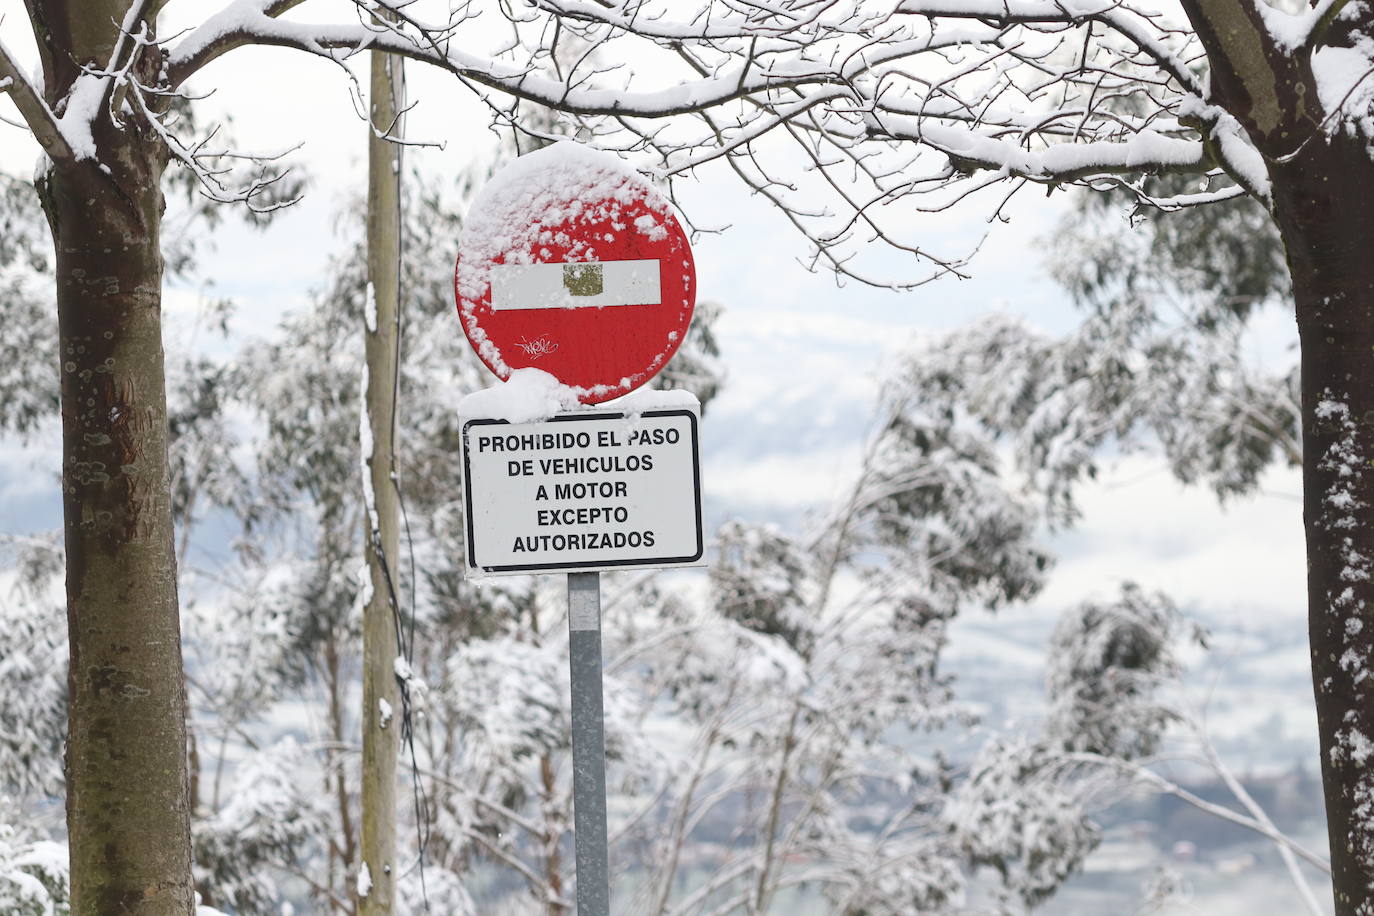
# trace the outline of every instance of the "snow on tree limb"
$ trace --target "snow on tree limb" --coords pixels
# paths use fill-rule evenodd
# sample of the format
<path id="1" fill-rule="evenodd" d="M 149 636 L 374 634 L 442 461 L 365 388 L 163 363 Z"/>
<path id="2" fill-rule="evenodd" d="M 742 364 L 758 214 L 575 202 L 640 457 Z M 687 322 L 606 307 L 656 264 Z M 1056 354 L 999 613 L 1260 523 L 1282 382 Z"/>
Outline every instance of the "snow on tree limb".
<path id="1" fill-rule="evenodd" d="M 148 43 L 150 29 L 146 16 L 152 0 L 133 0 L 120 25 L 119 32 L 105 69 L 107 77 L 106 86 L 101 100 L 102 104 L 108 106 L 115 90 L 118 76 L 126 75 L 137 58 L 140 47 Z M 125 48 L 132 43 L 134 49 L 125 57 Z"/>
<path id="2" fill-rule="evenodd" d="M 726 10 L 735 13 L 733 17 L 699 17 L 689 22 L 665 22 L 661 13 L 644 15 L 640 4 L 629 16 L 610 4 L 599 2 L 590 3 L 579 0 L 534 0 L 538 8 L 573 21 L 606 25 L 621 31 L 671 42 L 714 40 L 747 37 L 771 36 L 795 41 L 821 24 L 823 14 L 835 12 L 832 4 L 820 3 L 801 4 L 794 9 L 778 6 L 769 10 L 777 20 L 761 19 L 750 14 L 761 12 L 763 7 L 755 7 L 750 13 L 740 9 Z M 838 17 L 831 15 L 824 18 L 831 22 Z"/>
<path id="3" fill-rule="evenodd" d="M 1180 0 L 1209 59 L 1211 80 L 1207 101 L 1220 105 L 1236 117 L 1253 137 L 1285 144 L 1283 150 L 1269 150 L 1270 154 L 1291 154 L 1310 133 L 1312 125 L 1305 111 L 1295 110 L 1284 100 L 1294 84 L 1309 98 L 1317 97 L 1309 56 L 1290 53 L 1283 39 L 1276 36 L 1268 18 L 1259 11 L 1263 4 L 1248 0 Z"/>
<path id="4" fill-rule="evenodd" d="M 1279 42 L 1295 49 L 1303 46 L 1312 47 L 1321 41 L 1330 25 L 1349 7 L 1350 0 L 1318 0 L 1311 9 L 1295 18 L 1299 24 L 1286 43 L 1284 34 L 1274 24 L 1273 19 L 1269 22 L 1271 31 Z M 1268 18 L 1268 12 L 1262 11 Z"/>
<path id="5" fill-rule="evenodd" d="M 519 10 L 499 6 L 504 35 L 485 47 L 468 26 L 485 11 L 474 0 L 426 22 L 414 4 L 390 0 L 353 0 L 356 21 L 313 23 L 286 17 L 302 0 L 232 0 L 188 31 L 151 48 L 152 4 L 132 0 L 104 69 L 86 69 L 68 99 L 50 102 L 50 134 L 81 156 L 88 150 L 86 120 L 132 116 L 150 122 L 173 155 L 190 165 L 213 200 L 252 201 L 271 185 L 268 171 L 232 187 L 203 140 L 176 136 L 166 111 L 171 98 L 189 99 L 182 86 L 210 62 L 241 46 L 273 46 L 302 51 L 338 64 L 354 80 L 348 61 L 362 49 L 387 51 L 446 70 L 490 108 L 495 123 L 522 131 L 531 106 L 553 109 L 589 128 L 596 146 L 656 158 L 664 177 L 686 176 L 710 162 L 724 161 L 751 189 L 769 199 L 814 246 L 809 263 L 869 283 L 906 288 L 947 273 L 961 274 L 966 257 L 932 254 L 898 213 L 940 211 L 1004 179 L 1014 180 L 1006 198 L 1028 182 L 1126 188 L 1142 206 L 1171 209 L 1215 203 L 1243 193 L 1268 202 L 1270 150 L 1255 125 L 1270 120 L 1237 89 L 1238 73 L 1211 74 L 1199 62 L 1218 40 L 1130 2 L 1029 0 L 836 0 L 795 4 L 724 4 L 692 9 L 662 0 L 625 5 L 586 0 L 538 0 Z M 1319 23 L 1340 13 L 1337 0 L 1297 17 L 1253 18 L 1254 46 L 1276 52 L 1245 72 L 1242 89 L 1261 75 L 1311 67 L 1278 51 L 1300 41 L 1315 41 Z M 931 276 L 914 280 L 880 276 L 864 263 L 865 250 L 877 241 L 933 267 Z M 1196 173 L 1205 183 L 1198 193 L 1159 196 L 1145 191 L 1149 176 Z M 155 50 L 168 55 L 156 75 L 135 64 Z M 101 103 L 86 105 L 87 81 L 100 84 Z M 1206 0 L 1211 14 L 1226 3 Z"/>
<path id="6" fill-rule="evenodd" d="M 446 43 L 452 29 L 445 27 L 436 36 L 423 31 L 412 35 L 403 28 L 301 23 L 274 18 L 255 0 L 241 0 L 205 22 L 171 49 L 168 64 L 169 82 L 176 87 L 202 67 L 231 49 L 248 44 L 294 48 L 338 62 L 366 49 L 382 50 L 440 67 L 477 86 L 497 90 L 523 100 L 578 114 L 659 118 L 702 111 L 760 93 L 813 85 L 844 84 L 883 64 L 947 45 L 942 36 L 876 44 L 868 54 L 851 53 L 834 64 L 792 56 L 796 49 L 788 45 L 786 57 L 771 57 L 765 66 L 753 57 L 694 82 L 679 82 L 656 91 L 627 91 L 621 88 L 583 87 L 579 81 L 550 79 L 533 66 L 505 63 L 457 49 Z"/>
<path id="7" fill-rule="evenodd" d="M 1013 3 L 996 0 L 964 0 L 936 2 L 921 0 L 907 0 L 897 7 L 900 13 L 937 18 L 975 18 L 989 22 L 1044 25 L 1052 23 L 1079 24 L 1089 21 L 1100 22 L 1129 41 L 1189 92 L 1202 93 L 1204 88 L 1183 58 L 1168 49 L 1158 34 L 1151 34 L 1151 29 L 1159 32 L 1159 13 L 1138 11 L 1126 4 L 1109 0 L 1080 0 L 1070 3 L 1062 3 L 1055 0 L 1019 0 Z"/>
<path id="8" fill-rule="evenodd" d="M 1118 141 L 1055 144 L 1039 150 L 1027 150 L 1018 143 L 994 138 L 975 130 L 919 119 L 888 115 L 874 116 L 870 134 L 896 139 L 917 140 L 944 153 L 964 168 L 980 167 L 999 170 L 1006 174 L 1042 180 L 1069 181 L 1105 174 L 1148 170 L 1157 171 L 1205 172 L 1211 167 L 1201 143 L 1169 137 L 1147 130 Z"/>
<path id="9" fill-rule="evenodd" d="M 1148 138 L 1159 112 L 1150 110 L 1133 130 L 1109 130 L 1107 121 L 1124 127 L 1128 117 L 1106 104 L 1128 78 L 1149 80 L 1142 67 L 1158 71 L 1161 112 L 1170 93 L 1201 102 L 1207 86 L 1189 66 L 1183 49 L 1186 32 L 1131 6 L 1087 0 L 1065 5 L 1046 0 L 943 2 L 907 1 L 893 10 L 877 10 L 864 3 L 808 4 L 795 11 L 756 8 L 703 12 L 686 22 L 669 21 L 666 9 L 626 11 L 574 0 L 542 0 L 528 19 L 544 14 L 556 29 L 576 30 L 595 48 L 626 34 L 677 53 L 699 77 L 651 90 L 623 85 L 570 72 L 552 78 L 539 63 L 542 49 L 532 49 L 529 61 L 484 57 L 455 46 L 455 29 L 468 10 L 443 24 L 307 24 L 278 18 L 292 3 L 239 0 L 213 16 L 171 48 L 167 76 L 174 87 L 222 53 L 247 44 L 288 47 L 340 61 L 365 48 L 379 48 L 448 69 L 480 93 L 490 90 L 579 115 L 616 117 L 647 145 L 658 147 L 657 133 L 634 129 L 622 120 L 706 113 L 744 101 L 743 116 L 728 128 L 662 148 L 669 173 L 679 173 L 724 155 L 745 155 L 759 138 L 787 126 L 846 134 L 843 110 L 868 111 L 874 124 L 852 130 L 850 139 L 917 140 L 958 156 L 958 143 L 923 123 L 930 116 L 960 119 L 948 102 L 960 98 L 956 82 L 987 67 L 998 74 L 1014 63 L 1035 64 L 1049 46 L 1065 46 L 1088 26 L 1078 67 L 1046 67 L 1041 85 L 1017 88 L 1034 103 L 1058 86 L 1073 92 L 1099 69 L 1088 61 L 1088 45 L 1101 42 L 1092 25 L 1118 37 L 1125 47 L 1111 52 L 1129 67 L 1085 105 L 1044 110 L 1038 126 L 1031 115 L 1022 136 L 999 136 L 976 101 L 968 104 L 967 130 L 984 134 L 983 155 L 966 157 L 986 167 L 1045 180 L 1076 181 L 1105 172 L 1204 171 L 1214 164 L 1191 128 L 1173 122 L 1173 130 L 1193 137 Z M 991 55 L 921 90 L 909 70 L 926 59 L 952 61 L 959 48 Z M 1089 151 L 1070 153 L 1053 147 L 1082 143 Z M 917 124 L 906 124 L 894 115 L 903 111 L 917 116 Z M 1012 40 L 1013 29 L 1028 29 L 1028 40 Z M 1031 150 L 1032 137 L 1051 148 Z M 1262 192 L 1253 181 L 1246 190 Z"/>
<path id="10" fill-rule="evenodd" d="M 37 141 L 51 159 L 67 161 L 75 158 L 72 148 L 66 139 L 56 116 L 16 63 L 8 48 L 0 41 L 0 80 L 6 83 L 3 91 L 8 93 Z"/>
<path id="11" fill-rule="evenodd" d="M 178 86 L 189 76 L 220 56 L 238 47 L 262 42 L 258 40 L 262 23 L 271 21 L 304 0 L 236 0 L 208 18 L 180 40 L 169 56 L 167 63 L 168 78 L 171 86 Z"/>

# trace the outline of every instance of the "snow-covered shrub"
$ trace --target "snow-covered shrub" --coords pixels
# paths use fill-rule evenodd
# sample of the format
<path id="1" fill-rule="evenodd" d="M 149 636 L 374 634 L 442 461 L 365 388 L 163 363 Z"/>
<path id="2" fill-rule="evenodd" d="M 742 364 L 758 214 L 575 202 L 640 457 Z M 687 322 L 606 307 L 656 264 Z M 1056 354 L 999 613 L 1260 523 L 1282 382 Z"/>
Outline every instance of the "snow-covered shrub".
<path id="1" fill-rule="evenodd" d="M 194 825 L 196 856 L 195 880 L 210 902 L 231 904 L 238 913 L 268 913 L 280 902 L 281 892 L 274 875 L 278 869 L 307 861 L 317 845 L 330 842 L 322 800 L 314 789 L 312 757 L 295 739 L 288 737 L 261 751 L 253 752 L 237 765 L 233 782 L 220 809 Z"/>
<path id="2" fill-rule="evenodd" d="M 69 856 L 66 845 L 44 840 L 27 840 L 12 825 L 0 823 L 0 912 L 8 916 L 66 916 L 69 912 Z"/>
<path id="3" fill-rule="evenodd" d="M 67 661 L 66 616 L 53 591 L 61 578 L 62 552 L 55 540 L 38 537 L 14 539 L 16 581 L 7 594 L 0 585 L 0 678 L 0 694 L 6 698 L 0 705 L 0 791 L 11 791 L 22 797 L 59 796 L 63 786 L 62 751 L 67 725 Z"/>
<path id="4" fill-rule="evenodd" d="M 1012 739 L 990 743 L 979 753 L 966 781 L 957 788 L 943 814 L 950 831 L 972 864 L 997 869 L 1006 888 L 1030 906 L 1049 897 L 1082 863 L 1101 841 L 1100 828 L 1084 813 L 1084 800 L 1073 780 L 1053 765 L 1053 751 L 1030 740 Z"/>
<path id="5" fill-rule="evenodd" d="M 953 611 L 965 605 L 995 606 L 1032 597 L 1042 585 L 1050 557 L 1036 544 L 1036 530 L 1041 520 L 1034 502 L 1014 492 L 1000 473 L 992 439 L 954 427 L 947 418 L 931 414 L 907 379 L 899 377 L 886 386 L 880 409 L 887 422 L 870 444 L 860 479 L 849 504 L 839 509 L 850 553 L 857 557 L 870 550 L 882 558 L 875 574 L 911 576 L 923 584 L 925 597 Z"/>
<path id="6" fill-rule="evenodd" d="M 958 911 L 965 899 L 966 880 L 960 859 L 952 855 L 948 845 L 935 841 L 902 845 L 899 849 L 884 848 L 884 844 L 858 845 L 844 861 L 844 877 L 836 880 L 826 892 L 834 907 L 833 912 L 847 916 L 905 916 Z"/>
<path id="7" fill-rule="evenodd" d="M 1157 748 L 1163 731 L 1177 716 L 1156 696 L 1161 685 L 1179 672 L 1173 649 L 1183 625 L 1176 607 L 1161 593 L 1147 593 L 1132 583 L 1124 584 L 1119 600 L 1108 603 L 1086 601 L 1063 614 L 1052 636 L 1048 658 L 1047 688 L 1050 707 L 1046 729 L 1049 739 L 1068 750 L 1132 759 L 1150 754 Z"/>
<path id="8" fill-rule="evenodd" d="M 813 639 L 812 624 L 805 609 L 806 597 L 802 594 L 812 564 L 803 547 L 774 527 L 730 520 L 716 532 L 716 555 L 709 571 L 713 603 L 720 614 L 755 632 L 779 637 L 801 655 L 809 653 Z"/>

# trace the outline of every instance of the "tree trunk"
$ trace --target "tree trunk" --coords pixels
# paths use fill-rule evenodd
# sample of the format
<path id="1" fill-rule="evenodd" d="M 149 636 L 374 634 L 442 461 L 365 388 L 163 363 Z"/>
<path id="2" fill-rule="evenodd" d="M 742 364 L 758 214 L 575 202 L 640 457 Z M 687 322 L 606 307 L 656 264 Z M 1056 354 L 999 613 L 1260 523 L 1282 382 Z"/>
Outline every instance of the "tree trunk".
<path id="1" fill-rule="evenodd" d="M 398 350 L 398 320 L 400 147 L 369 132 L 369 186 L 367 223 L 369 300 L 365 334 L 367 374 L 364 409 L 372 440 L 372 454 L 364 454 L 368 510 L 365 516 L 368 570 L 373 593 L 363 612 L 363 739 L 361 855 L 372 885 L 365 895 L 360 891 L 359 914 L 377 916 L 393 912 L 395 895 L 396 775 L 402 712 L 394 665 L 398 654 L 395 617 L 398 582 L 398 514 L 393 462 Z M 376 131 L 389 134 L 396 127 L 401 61 L 393 55 L 371 53 L 371 122 Z"/>
<path id="2" fill-rule="evenodd" d="M 1374 260 L 1367 248 L 1374 237 L 1374 212 L 1361 192 L 1364 177 L 1374 178 L 1374 164 L 1364 141 L 1337 118 L 1330 136 L 1309 50 L 1291 51 L 1274 40 L 1259 5 L 1241 0 L 1180 0 L 1210 60 L 1208 101 L 1235 116 L 1265 160 L 1272 191 L 1272 211 L 1283 237 L 1292 281 L 1301 350 L 1304 522 L 1307 545 L 1309 636 L 1336 916 L 1374 916 L 1374 678 L 1369 677 L 1374 654 Z"/>
<path id="3" fill-rule="evenodd" d="M 69 636 L 69 728 L 65 758 L 72 914 L 190 914 L 193 908 L 187 735 L 167 450 L 167 424 L 161 325 L 161 182 L 167 151 L 150 126 L 130 117 L 116 127 L 103 104 L 95 115 L 90 142 L 41 173 L 36 183 L 53 233 L 60 350 L 64 518 Z M 84 66 L 109 62 L 128 0 L 30 0 L 28 5 L 42 62 L 46 101 L 59 112 Z M 130 65 L 146 85 L 156 83 L 163 58 L 151 44 Z"/>
<path id="4" fill-rule="evenodd" d="M 567 916 L 568 909 L 563 900 L 561 844 L 563 833 L 559 816 L 562 812 L 558 803 L 556 775 L 551 757 L 543 754 L 540 759 L 540 773 L 544 814 L 545 833 L 542 839 L 546 886 L 543 890 L 542 898 L 547 908 L 547 916 Z"/>
<path id="5" fill-rule="evenodd" d="M 1293 161 L 1273 165 L 1275 212 L 1282 230 L 1292 274 L 1302 357 L 1304 520 L 1307 541 L 1309 632 L 1336 906 L 1338 916 L 1374 913 L 1374 650 L 1374 258 L 1367 248 L 1374 235 L 1374 210 L 1357 190 L 1362 175 L 1374 177 L 1374 167 L 1361 142 L 1338 137 L 1313 139 Z"/>
<path id="6" fill-rule="evenodd" d="M 160 144 L 132 125 L 101 138 L 101 162 L 115 164 L 108 176 L 89 160 L 56 164 L 41 186 L 54 240 L 60 338 L 64 516 L 70 656 L 70 715 L 66 758 L 73 914 L 188 914 L 193 906 L 185 701 L 167 458 L 167 425 L 160 306 L 162 267 L 159 239 L 162 199 L 159 186 L 165 159 Z"/>
<path id="7" fill-rule="evenodd" d="M 332 895 L 337 888 L 335 867 L 338 860 L 344 875 L 348 875 L 356 860 L 355 836 L 351 814 L 351 801 L 347 784 L 344 756 L 338 749 L 344 747 L 348 737 L 345 730 L 341 691 L 343 690 L 337 639 L 331 632 L 325 641 L 324 658 L 329 704 L 329 719 L 334 748 L 327 751 L 326 791 L 332 791 L 338 808 L 341 837 L 331 842 L 326 886 Z M 353 896 L 345 894 L 343 899 L 348 901 L 348 908 L 331 906 L 331 912 L 356 913 L 357 909 Z M 329 903 L 328 899 L 321 897 L 321 904 Z"/>

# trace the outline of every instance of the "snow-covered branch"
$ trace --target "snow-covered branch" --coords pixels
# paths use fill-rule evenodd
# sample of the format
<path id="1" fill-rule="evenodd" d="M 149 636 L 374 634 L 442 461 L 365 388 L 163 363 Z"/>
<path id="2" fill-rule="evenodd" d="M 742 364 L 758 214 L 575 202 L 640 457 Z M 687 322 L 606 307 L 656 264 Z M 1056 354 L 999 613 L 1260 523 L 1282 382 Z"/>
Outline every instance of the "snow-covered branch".
<path id="1" fill-rule="evenodd" d="M 287 177 L 286 171 L 268 173 L 263 171 L 241 186 L 232 185 L 224 179 L 232 171 L 231 167 L 218 164 L 225 161 L 250 160 L 264 170 L 270 162 L 280 159 L 289 152 L 247 153 L 226 149 L 212 149 L 207 147 L 215 135 L 214 130 L 207 136 L 188 143 L 172 132 L 163 116 L 153 108 L 148 99 L 150 91 L 135 80 L 129 80 L 127 86 L 135 107 L 149 126 L 161 139 L 172 156 L 186 167 L 197 179 L 204 194 L 217 203 L 244 203 L 255 212 L 264 213 L 289 205 L 298 199 L 289 193 L 281 199 L 272 199 L 272 189 Z"/>
<path id="2" fill-rule="evenodd" d="M 1275 26 L 1275 19 L 1270 17 L 1270 13 L 1281 13 L 1276 8 L 1261 6 L 1261 12 L 1269 21 L 1270 29 L 1280 44 L 1294 48 L 1302 46 L 1312 47 L 1322 40 L 1327 30 L 1349 5 L 1350 0 L 1318 0 L 1311 9 L 1293 18 L 1295 27 L 1288 31 Z"/>
<path id="3" fill-rule="evenodd" d="M 108 108 L 120 77 L 126 76 L 136 60 L 139 48 L 147 43 L 149 32 L 146 16 L 152 4 L 152 0 L 133 0 L 121 23 L 117 37 L 105 69 L 106 85 L 101 100 L 101 106 Z M 134 50 L 126 55 L 125 50 L 132 44 Z"/>
<path id="4" fill-rule="evenodd" d="M 1090 21 L 1101 23 L 1127 40 L 1189 92 L 1202 94 L 1204 87 L 1182 57 L 1168 48 L 1158 22 L 1159 13 L 1138 11 L 1118 0 L 1082 0 L 1066 3 L 1055 0 L 1015 0 L 1009 3 L 998 0 L 967 0 L 930 2 L 926 0 L 905 0 L 897 6 L 900 13 L 942 19 L 975 19 L 995 23 L 1042 26 L 1054 24 L 1077 25 Z"/>
<path id="5" fill-rule="evenodd" d="M 833 0 L 795 4 L 717 4 L 694 10 L 661 0 L 616 4 L 587 0 L 539 0 L 517 11 L 497 2 L 490 11 L 476 0 L 451 6 L 446 17 L 426 22 L 410 2 L 355 0 L 356 21 L 313 23 L 287 17 L 291 0 L 234 0 L 187 33 L 167 42 L 166 91 L 175 91 L 213 60 L 241 46 L 275 46 L 309 53 L 341 65 L 366 48 L 386 51 L 446 70 L 488 107 L 498 126 L 548 134 L 526 124 L 531 108 L 552 111 L 590 131 L 598 147 L 658 156 L 661 173 L 673 179 L 722 160 L 754 191 L 769 200 L 814 245 L 808 264 L 874 284 L 908 288 L 930 278 L 888 277 L 868 264 L 875 241 L 934 267 L 933 275 L 961 274 L 969 252 L 932 253 L 899 214 L 942 210 L 1003 180 L 1046 184 L 1125 188 L 1143 205 L 1171 209 L 1215 203 L 1243 193 L 1268 201 L 1268 166 L 1247 124 L 1216 100 L 1200 44 L 1186 23 L 1121 0 Z M 1199 194 L 1161 196 L 1144 189 L 1150 178 L 1167 174 L 1206 175 L 1209 186 Z M 465 27 L 489 11 L 504 19 L 500 36 Z"/>
<path id="6" fill-rule="evenodd" d="M 583 115 L 659 118 L 708 110 L 761 93 L 814 85 L 845 84 L 878 67 L 929 50 L 959 43 L 931 37 L 907 42 L 886 42 L 861 55 L 848 56 L 833 63 L 798 57 L 749 58 L 742 64 L 725 67 L 701 79 L 654 90 L 639 91 L 585 85 L 571 78 L 565 81 L 550 78 L 532 65 L 504 62 L 455 48 L 445 33 L 436 38 L 424 30 L 408 32 L 398 28 L 376 28 L 361 24 L 315 24 L 281 20 L 259 2 L 240 0 L 183 38 L 170 52 L 168 70 L 170 85 L 178 86 L 207 63 L 234 48 L 250 44 L 292 48 L 340 62 L 367 48 L 397 54 L 445 69 L 466 82 L 558 110 Z"/>
<path id="7" fill-rule="evenodd" d="M 208 17 L 190 33 L 181 39 L 168 63 L 169 82 L 172 87 L 179 86 L 185 78 L 228 51 L 254 42 L 254 26 L 264 20 L 270 21 L 300 4 L 304 0 L 235 0 L 218 12 Z"/>
<path id="8" fill-rule="evenodd" d="M 4 86 L 0 90 L 9 94 L 35 139 L 50 158 L 56 161 L 70 161 L 76 158 L 70 144 L 65 137 L 55 115 L 43 98 L 17 65 L 9 49 L 0 41 L 0 83 Z"/>
<path id="9" fill-rule="evenodd" d="M 989 136 L 987 132 L 921 119 L 885 114 L 874 114 L 869 134 L 881 138 L 918 141 L 943 152 L 962 169 L 984 168 L 1041 181 L 1069 182 L 1107 174 L 1129 173 L 1204 172 L 1213 167 L 1201 142 L 1173 138 L 1151 131 L 1141 131 L 1122 140 L 1052 144 L 1037 150 L 1028 150 L 1012 136 L 1007 139 Z"/>
<path id="10" fill-rule="evenodd" d="M 1276 828 L 1266 814 L 1262 818 L 1255 816 L 1255 808 L 1247 815 L 1221 804 L 1204 799 L 1150 767 L 1151 760 L 1133 761 L 1090 753 L 1074 753 L 1063 756 L 1065 765 L 1082 765 L 1094 768 L 1119 772 L 1157 791 L 1173 796 L 1204 813 L 1254 832 L 1304 860 L 1319 871 L 1329 874 L 1331 867 L 1327 859 Z M 1217 775 L 1228 774 L 1234 781 L 1234 775 L 1217 760 Z M 1223 777 L 1228 789 L 1246 791 L 1236 783 L 1234 787 Z"/>

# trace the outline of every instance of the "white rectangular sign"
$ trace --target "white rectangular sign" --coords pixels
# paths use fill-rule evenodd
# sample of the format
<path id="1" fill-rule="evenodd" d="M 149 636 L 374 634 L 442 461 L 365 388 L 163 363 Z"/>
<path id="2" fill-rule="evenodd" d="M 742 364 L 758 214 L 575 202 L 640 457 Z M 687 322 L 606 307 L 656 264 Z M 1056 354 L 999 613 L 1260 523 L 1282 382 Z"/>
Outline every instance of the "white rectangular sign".
<path id="1" fill-rule="evenodd" d="M 659 304 L 661 300 L 659 260 L 637 260 L 535 264 L 500 264 L 492 266 L 492 282 L 491 304 L 494 311 L 525 309 L 596 307 Z"/>
<path id="2" fill-rule="evenodd" d="M 613 411 L 564 414 L 545 422 L 513 424 L 497 420 L 465 420 L 462 437 L 468 566 L 471 576 L 702 565 L 703 540 L 697 412 L 689 409 L 651 410 L 631 419 Z"/>

